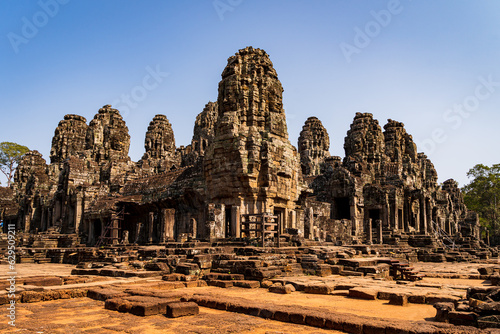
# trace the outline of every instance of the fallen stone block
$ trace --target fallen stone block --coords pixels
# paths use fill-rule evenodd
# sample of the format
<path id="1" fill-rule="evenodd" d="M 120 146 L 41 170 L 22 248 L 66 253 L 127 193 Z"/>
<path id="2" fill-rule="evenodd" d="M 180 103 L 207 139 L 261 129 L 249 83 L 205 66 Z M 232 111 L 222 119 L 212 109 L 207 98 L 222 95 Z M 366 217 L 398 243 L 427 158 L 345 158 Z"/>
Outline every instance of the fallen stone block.
<path id="1" fill-rule="evenodd" d="M 243 288 L 247 288 L 251 289 L 256 288 L 260 288 L 260 282 L 258 281 L 240 280 L 235 280 L 237 281 L 233 281 L 234 285 L 235 286 Z"/>
<path id="2" fill-rule="evenodd" d="M 415 293 L 408 295 L 408 300 L 410 303 L 419 304 L 426 304 L 426 296 L 424 295 L 413 294 Z"/>
<path id="3" fill-rule="evenodd" d="M 181 263 L 176 266 L 176 272 L 179 273 L 186 275 L 192 275 L 196 276 L 200 274 L 200 269 L 197 263 Z"/>
<path id="4" fill-rule="evenodd" d="M 105 301 L 105 309 L 114 310 L 114 311 L 123 312 L 130 312 L 132 306 L 131 302 L 128 301 L 122 298 L 112 298 Z"/>
<path id="5" fill-rule="evenodd" d="M 63 285 L 63 279 L 60 277 L 35 277 L 31 278 L 27 278 L 23 280 L 24 284 L 24 285 L 45 286 L 56 286 Z"/>
<path id="6" fill-rule="evenodd" d="M 453 303 L 447 302 L 438 302 L 433 305 L 436 310 L 436 315 L 435 317 L 436 321 L 443 322 L 448 322 L 448 316 L 449 312 L 454 311 L 455 307 Z"/>
<path id="7" fill-rule="evenodd" d="M 450 302 L 455 304 L 456 303 L 460 300 L 460 297 L 442 294 L 428 294 L 430 295 L 426 295 L 426 303 L 432 305 L 439 302 Z"/>
<path id="8" fill-rule="evenodd" d="M 286 286 L 278 285 L 274 285 L 270 287 L 269 288 L 269 292 L 281 294 L 289 294 L 292 292 L 292 288 L 291 285 L 284 285 Z"/>
<path id="9" fill-rule="evenodd" d="M 349 297 L 353 298 L 371 300 L 376 300 L 378 292 L 377 291 L 373 289 L 357 287 L 358 288 L 353 288 L 349 290 Z"/>
<path id="10" fill-rule="evenodd" d="M 407 306 L 408 304 L 408 297 L 406 294 L 394 293 L 392 295 L 391 293 L 389 300 L 389 304 L 394 305 L 403 306 Z"/>
<path id="11" fill-rule="evenodd" d="M 449 323 L 456 325 L 468 326 L 472 326 L 476 327 L 477 325 L 477 314 L 473 312 L 466 312 L 450 311 L 448 314 L 448 319 Z"/>
<path id="12" fill-rule="evenodd" d="M 364 273 L 355 271 L 349 270 L 344 270 L 340 272 L 340 275 L 343 276 L 363 276 L 363 274 Z"/>
<path id="13" fill-rule="evenodd" d="M 131 303 L 130 313 L 135 315 L 142 316 L 146 316 L 160 314 L 165 314 L 167 306 L 171 303 L 178 302 L 180 298 L 160 298 L 145 296 L 129 296 L 123 298 Z"/>
<path id="14" fill-rule="evenodd" d="M 71 271 L 71 275 L 100 275 L 100 273 L 101 269 L 74 269 Z"/>
<path id="15" fill-rule="evenodd" d="M 111 298 L 123 297 L 128 295 L 128 294 L 120 290 L 113 289 L 109 288 L 96 288 L 94 289 L 89 289 L 87 293 L 87 297 L 96 300 L 104 301 Z"/>
<path id="16" fill-rule="evenodd" d="M 174 318 L 199 314 L 199 305 L 193 302 L 177 302 L 175 303 L 171 303 L 167 305 L 166 310 L 166 316 L 172 318 Z"/>
<path id="17" fill-rule="evenodd" d="M 315 294 L 326 294 L 324 295 L 330 294 L 335 290 L 335 286 L 331 285 L 323 284 L 315 284 L 313 285 L 308 285 L 304 288 L 304 292 L 306 293 Z"/>
<path id="18" fill-rule="evenodd" d="M 495 269 L 491 266 L 487 266 L 489 267 L 481 267 L 477 269 L 480 275 L 488 276 L 493 274 L 494 270 Z"/>
<path id="19" fill-rule="evenodd" d="M 166 274 L 170 273 L 170 269 L 168 265 L 166 263 L 158 262 L 148 262 L 144 265 L 144 269 L 151 271 L 161 271 L 165 273 Z"/>
<path id="20" fill-rule="evenodd" d="M 229 281 L 213 280 L 209 280 L 211 281 L 207 281 L 207 285 L 212 286 L 220 287 L 221 288 L 229 288 L 234 286 L 234 285 L 233 281 Z"/>

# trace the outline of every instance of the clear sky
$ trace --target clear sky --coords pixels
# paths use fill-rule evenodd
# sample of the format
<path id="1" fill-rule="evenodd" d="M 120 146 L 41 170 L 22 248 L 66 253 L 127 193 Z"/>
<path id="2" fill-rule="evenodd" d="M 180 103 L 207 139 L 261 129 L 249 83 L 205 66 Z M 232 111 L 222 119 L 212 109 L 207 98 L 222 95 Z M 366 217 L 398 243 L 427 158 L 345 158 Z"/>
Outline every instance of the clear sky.
<path id="1" fill-rule="evenodd" d="M 371 112 L 383 127 L 388 118 L 403 122 L 417 144 L 419 152 L 425 152 L 433 161 L 441 182 L 454 177 L 462 186 L 468 182 L 466 172 L 477 163 L 499 163 L 500 117 L 500 1 L 472 0 L 399 0 L 329 0 L 192 0 L 188 1 L 72 0 L 0 0 L 0 106 L 1 124 L 0 141 L 16 142 L 40 151 L 48 163 L 52 136 L 59 121 L 67 114 L 83 115 L 89 123 L 102 105 L 111 104 L 120 110 L 127 124 L 131 138 L 130 157 L 137 162 L 144 152 L 144 139 L 148 124 L 156 114 L 165 114 L 173 125 L 177 146 L 190 144 L 195 118 L 207 102 L 216 100 L 218 83 L 228 58 L 240 49 L 249 46 L 264 49 L 269 54 L 284 88 L 284 103 L 290 139 L 295 146 L 304 121 L 311 116 L 319 117 L 330 134 L 332 155 L 344 156 L 344 138 L 356 112 Z"/>

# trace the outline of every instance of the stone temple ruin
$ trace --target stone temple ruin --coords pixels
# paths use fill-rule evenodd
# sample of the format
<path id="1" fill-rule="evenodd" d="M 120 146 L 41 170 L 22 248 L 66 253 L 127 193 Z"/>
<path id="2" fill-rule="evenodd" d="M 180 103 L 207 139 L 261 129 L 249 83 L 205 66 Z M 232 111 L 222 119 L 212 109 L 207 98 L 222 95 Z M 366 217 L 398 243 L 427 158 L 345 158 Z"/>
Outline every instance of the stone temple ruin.
<path id="1" fill-rule="evenodd" d="M 296 149 L 289 140 L 282 98 L 283 89 L 270 59 L 263 50 L 248 47 L 229 58 L 220 82 L 217 102 L 209 102 L 196 119 L 192 142 L 186 147 L 176 147 L 174 133 L 166 115 L 156 115 L 148 127 L 145 138 L 145 154 L 139 162 L 132 162 L 128 155 L 130 140 L 127 127 L 118 110 L 108 105 L 102 107 L 88 125 L 84 117 L 70 114 L 65 116 L 54 131 L 49 165 L 36 150 L 25 155 L 17 168 L 13 189 L 3 189 L 2 219 L 7 223 L 15 223 L 18 230 L 39 235 L 55 232 L 67 243 L 92 245 L 129 243 L 134 244 L 160 244 L 172 241 L 203 240 L 209 241 L 258 239 L 261 243 L 282 241 L 291 244 L 307 241 L 332 242 L 338 245 L 353 244 L 381 244 L 423 246 L 456 243 L 479 247 L 479 228 L 477 215 L 466 208 L 456 182 L 447 179 L 442 186 L 437 184 L 437 173 L 431 161 L 422 153 L 417 153 L 417 147 L 401 122 L 391 120 L 382 128 L 370 113 L 357 113 L 345 138 L 345 159 L 329 154 L 329 135 L 319 119 L 311 116 L 304 124 Z"/>
<path id="2" fill-rule="evenodd" d="M 119 112 L 108 105 L 103 106 L 89 123 L 83 116 L 68 114 L 60 121 L 54 132 L 49 165 L 38 151 L 29 151 L 18 165 L 11 188 L 0 187 L 0 215 L 6 233 L 15 226 L 17 263 L 77 264 L 69 276 L 23 278 L 24 289 L 17 300 L 24 303 L 86 296 L 104 303 L 106 309 L 143 316 L 163 313 L 170 317 L 199 314 L 198 305 L 280 321 L 339 330 L 350 333 L 484 333 L 478 328 L 453 326 L 500 327 L 500 267 L 496 265 L 499 251 L 483 242 L 477 213 L 467 210 L 457 182 L 450 179 L 439 185 L 433 164 L 417 147 L 401 122 L 390 120 L 382 128 L 370 113 L 356 113 L 344 141 L 345 158 L 329 155 L 330 136 L 320 120 L 313 116 L 306 120 L 295 148 L 289 138 L 282 98 L 283 89 L 269 56 L 263 50 L 247 47 L 229 58 L 219 85 L 217 102 L 208 102 L 195 121 L 192 142 L 187 146 L 177 147 L 171 124 L 165 115 L 154 115 L 145 134 L 145 153 L 137 163 L 128 156 L 130 138 L 126 124 Z M 390 305 L 431 304 L 437 309 L 436 320 L 453 324 L 430 324 L 423 320 L 410 323 L 406 320 L 378 320 L 304 307 L 276 305 L 267 294 L 260 301 L 255 294 L 245 299 L 215 291 L 190 288 L 233 287 L 246 288 L 268 288 L 269 292 L 286 294 L 302 292 L 339 299 L 338 291 L 351 298 L 388 300 Z M 445 286 L 420 281 L 423 277 L 489 280 L 494 287 Z M 103 287 L 81 288 L 80 282 L 101 282 Z M 7 238 L 0 232 L 0 248 L 7 250 Z M 106 278 L 123 278 L 123 284 L 104 282 Z M 0 293 L 0 305 L 9 303 L 7 295 Z M 51 285 L 67 285 L 65 289 L 50 290 Z M 474 262 L 488 265 L 481 268 L 469 267 Z M 189 292 L 164 292 L 182 288 Z M 441 262 L 438 267 L 424 262 Z"/>

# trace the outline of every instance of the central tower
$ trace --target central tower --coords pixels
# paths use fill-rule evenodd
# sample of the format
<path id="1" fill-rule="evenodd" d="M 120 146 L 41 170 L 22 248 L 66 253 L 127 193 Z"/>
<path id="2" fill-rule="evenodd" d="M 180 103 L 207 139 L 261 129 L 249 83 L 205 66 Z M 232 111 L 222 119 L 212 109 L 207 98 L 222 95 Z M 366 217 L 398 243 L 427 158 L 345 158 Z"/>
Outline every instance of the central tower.
<path id="1" fill-rule="evenodd" d="M 247 47 L 228 59 L 228 63 L 223 72 L 218 91 L 218 121 L 216 127 L 214 140 L 208 151 L 204 161 L 208 200 L 213 203 L 223 204 L 227 207 L 237 207 L 240 214 L 251 213 L 271 213 L 280 214 L 283 227 L 295 227 L 295 203 L 298 199 L 302 182 L 298 153 L 289 141 L 282 99 L 283 89 L 272 63 L 265 51 Z"/>

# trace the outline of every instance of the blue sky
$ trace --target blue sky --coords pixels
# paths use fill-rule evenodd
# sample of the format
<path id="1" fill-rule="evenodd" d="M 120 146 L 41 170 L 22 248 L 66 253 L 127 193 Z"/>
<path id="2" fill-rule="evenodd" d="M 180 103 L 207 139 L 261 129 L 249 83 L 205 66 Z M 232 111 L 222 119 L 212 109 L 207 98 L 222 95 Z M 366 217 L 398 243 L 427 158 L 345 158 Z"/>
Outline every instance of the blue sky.
<path id="1" fill-rule="evenodd" d="M 155 1 L 98 0 L 1 0 L 0 5 L 0 111 L 2 128 L 0 141 L 18 142 L 42 153 L 48 163 L 52 136 L 59 121 L 68 113 L 83 115 L 89 123 L 102 105 L 111 104 L 122 112 L 131 136 L 130 158 L 137 162 L 144 152 L 144 139 L 148 124 L 156 114 L 165 114 L 173 125 L 177 146 L 190 144 L 195 118 L 207 102 L 216 100 L 218 83 L 228 58 L 240 49 L 250 45 L 267 50 L 284 88 L 284 103 L 290 139 L 295 146 L 302 126 L 309 115 L 321 119 L 330 134 L 332 155 L 344 156 L 344 138 L 356 111 L 373 113 L 383 127 L 388 118 L 401 121 L 417 143 L 419 152 L 424 151 L 434 163 L 441 182 L 449 178 L 457 179 L 461 186 L 468 182 L 466 172 L 477 163 L 499 163 L 500 121 L 500 1 L 422 0 L 361 1 L 227 0 Z"/>

